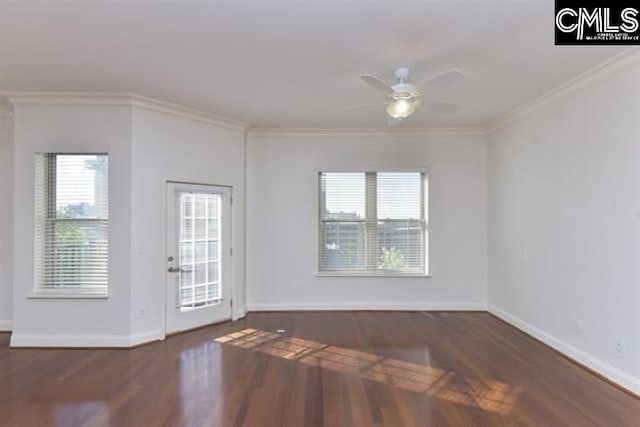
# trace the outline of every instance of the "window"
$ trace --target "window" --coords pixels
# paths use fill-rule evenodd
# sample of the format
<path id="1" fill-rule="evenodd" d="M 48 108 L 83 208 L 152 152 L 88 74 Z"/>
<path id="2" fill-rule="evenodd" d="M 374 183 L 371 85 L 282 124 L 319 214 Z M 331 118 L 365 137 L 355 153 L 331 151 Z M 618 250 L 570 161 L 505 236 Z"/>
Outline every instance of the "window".
<path id="1" fill-rule="evenodd" d="M 326 273 L 379 275 L 425 275 L 427 271 L 427 188 L 426 175 L 422 172 L 320 172 L 319 177 L 319 272 Z"/>
<path id="2" fill-rule="evenodd" d="M 35 284 L 37 293 L 67 294 L 106 294 L 108 273 L 108 156 L 104 154 L 63 154 L 43 153 L 35 156 Z"/>

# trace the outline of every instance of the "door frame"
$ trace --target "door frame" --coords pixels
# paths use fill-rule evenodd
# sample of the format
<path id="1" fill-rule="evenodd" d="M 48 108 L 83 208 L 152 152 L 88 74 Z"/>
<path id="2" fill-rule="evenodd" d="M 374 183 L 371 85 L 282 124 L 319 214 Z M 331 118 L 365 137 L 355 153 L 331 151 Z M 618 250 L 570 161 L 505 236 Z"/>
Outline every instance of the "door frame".
<path id="1" fill-rule="evenodd" d="M 167 301 L 169 297 L 169 287 L 166 277 L 167 269 L 168 247 L 169 233 L 168 226 L 169 222 L 168 213 L 168 189 L 170 184 L 193 186 L 220 187 L 228 189 L 229 199 L 229 247 L 231 251 L 229 263 L 229 280 L 230 314 L 229 319 L 221 321 L 234 321 L 241 317 L 236 314 L 235 308 L 238 292 L 236 280 L 237 275 L 235 271 L 237 267 L 236 258 L 234 255 L 235 245 L 235 229 L 234 186 L 227 184 L 217 184 L 194 181 L 189 181 L 174 179 L 165 179 L 163 183 L 162 195 L 163 205 L 163 247 L 162 272 L 163 282 L 162 303 L 162 329 L 163 339 L 168 336 L 205 326 L 204 325 L 189 329 L 168 333 L 167 332 L 168 315 L 167 310 Z M 219 322 L 211 322 L 214 324 Z"/>

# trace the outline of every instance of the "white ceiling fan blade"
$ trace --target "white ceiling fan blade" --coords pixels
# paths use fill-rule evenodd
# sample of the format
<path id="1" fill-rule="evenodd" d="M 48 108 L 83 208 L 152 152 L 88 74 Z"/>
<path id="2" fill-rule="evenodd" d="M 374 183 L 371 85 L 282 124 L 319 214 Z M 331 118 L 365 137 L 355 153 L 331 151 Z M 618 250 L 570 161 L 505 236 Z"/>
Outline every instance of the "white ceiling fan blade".
<path id="1" fill-rule="evenodd" d="M 455 69 L 453 70 L 447 71 L 436 75 L 432 77 L 418 87 L 445 87 L 456 83 L 464 79 L 464 76 L 459 70 Z"/>
<path id="2" fill-rule="evenodd" d="M 433 111 L 444 114 L 455 114 L 462 108 L 458 105 L 444 102 L 436 101 L 425 101 L 423 105 L 425 109 Z"/>
<path id="3" fill-rule="evenodd" d="M 388 84 L 378 77 L 374 75 L 370 74 L 361 74 L 360 77 L 363 81 L 372 87 L 378 90 L 382 91 L 386 93 L 393 90 Z"/>
<path id="4" fill-rule="evenodd" d="M 364 110 L 379 106 L 377 105 L 379 104 L 374 104 L 368 103 L 370 104 L 362 104 L 354 105 L 342 108 L 336 111 L 339 113 L 347 112 L 352 111 Z"/>

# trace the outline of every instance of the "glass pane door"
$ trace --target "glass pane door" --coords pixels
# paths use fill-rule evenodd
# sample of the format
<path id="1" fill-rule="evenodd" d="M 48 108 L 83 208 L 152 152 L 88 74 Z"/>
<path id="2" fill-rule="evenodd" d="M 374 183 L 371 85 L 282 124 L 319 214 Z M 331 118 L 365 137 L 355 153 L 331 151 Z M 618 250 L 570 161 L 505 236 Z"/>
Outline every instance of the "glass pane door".
<path id="1" fill-rule="evenodd" d="M 166 315 L 166 333 L 172 333 L 182 331 L 225 320 L 231 318 L 232 295 L 231 226 L 232 211 L 231 206 L 231 187 L 178 183 L 168 182 L 167 189 Z"/>
<path id="2" fill-rule="evenodd" d="M 180 214 L 179 247 L 179 308 L 183 311 L 218 304 L 222 298 L 222 292 L 220 272 L 221 236 L 221 229 L 220 225 L 222 200 L 220 194 L 194 193 L 181 193 L 179 196 Z"/>

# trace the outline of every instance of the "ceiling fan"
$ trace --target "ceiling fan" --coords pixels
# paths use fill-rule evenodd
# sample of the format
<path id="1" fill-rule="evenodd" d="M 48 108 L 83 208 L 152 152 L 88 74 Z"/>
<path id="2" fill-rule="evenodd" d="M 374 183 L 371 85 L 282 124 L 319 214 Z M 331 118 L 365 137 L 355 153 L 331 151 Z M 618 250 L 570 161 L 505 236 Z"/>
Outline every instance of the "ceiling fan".
<path id="1" fill-rule="evenodd" d="M 445 114 L 454 114 L 458 112 L 460 107 L 454 104 L 432 100 L 424 101 L 424 95 L 425 89 L 448 86 L 458 82 L 464 78 L 463 74 L 458 70 L 450 70 L 433 76 L 421 84 L 417 86 L 408 82 L 410 71 L 408 67 L 400 67 L 395 70 L 393 74 L 396 80 L 396 84 L 390 85 L 380 78 L 371 74 L 361 74 L 360 78 L 370 86 L 385 93 L 386 99 L 381 105 L 385 106 L 386 112 L 389 118 L 389 125 L 395 125 L 413 114 L 419 107 Z M 352 110 L 370 108 L 379 104 L 366 104 L 349 107 L 339 110 L 341 112 Z"/>

